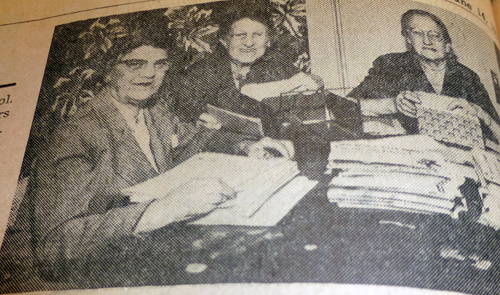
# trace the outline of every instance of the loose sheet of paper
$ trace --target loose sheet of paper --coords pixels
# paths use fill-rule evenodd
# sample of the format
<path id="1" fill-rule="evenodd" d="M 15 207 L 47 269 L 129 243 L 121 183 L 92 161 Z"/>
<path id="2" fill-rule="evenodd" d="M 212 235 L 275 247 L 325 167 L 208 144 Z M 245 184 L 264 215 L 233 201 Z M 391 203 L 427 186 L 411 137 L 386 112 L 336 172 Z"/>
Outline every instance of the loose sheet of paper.
<path id="1" fill-rule="evenodd" d="M 233 207 L 233 212 L 237 211 L 238 215 L 248 217 L 258 210 L 267 199 L 282 186 L 299 174 L 296 162 L 281 158 L 265 159 L 257 159 L 248 157 L 211 153 L 200 153 L 161 175 L 135 186 L 126 189 L 121 192 L 128 196 L 132 202 L 143 202 L 166 197 L 177 188 L 186 183 L 207 177 L 219 179 L 237 192 L 237 197 L 224 203 L 225 207 Z M 202 191 L 199 196 L 204 196 Z"/>
<path id="2" fill-rule="evenodd" d="M 207 216 L 192 223 L 192 224 L 209 225 L 230 225 L 253 226 L 274 226 L 319 182 L 313 181 L 304 176 L 297 176 L 269 198 L 255 213 L 248 217 L 239 215 L 237 207 L 226 207 L 224 203 L 222 208 L 216 210 Z"/>

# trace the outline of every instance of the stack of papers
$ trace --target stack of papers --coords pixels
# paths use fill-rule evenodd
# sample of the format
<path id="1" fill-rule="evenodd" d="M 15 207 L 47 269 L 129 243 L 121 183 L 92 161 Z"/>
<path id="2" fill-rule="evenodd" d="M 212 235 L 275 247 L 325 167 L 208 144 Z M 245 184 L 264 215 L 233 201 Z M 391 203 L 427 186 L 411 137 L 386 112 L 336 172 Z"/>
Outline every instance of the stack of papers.
<path id="1" fill-rule="evenodd" d="M 428 136 L 419 135 L 389 138 L 378 140 L 332 142 L 329 163 L 329 169 L 340 169 L 338 176 L 333 178 L 329 184 L 328 197 L 330 201 L 336 203 L 339 207 L 379 209 L 424 213 L 439 213 L 446 214 L 456 217 L 460 211 L 467 210 L 465 199 L 461 195 L 459 188 L 464 181 L 464 177 L 475 177 L 473 168 L 456 169 L 458 165 L 446 161 L 442 154 L 440 144 Z"/>
<path id="2" fill-rule="evenodd" d="M 487 151 L 478 148 L 474 148 L 472 152 L 473 157 L 475 166 L 477 171 L 481 178 L 483 185 L 487 185 L 487 183 L 491 182 L 500 185 L 500 159 L 499 154 L 493 152 Z"/>
<path id="3" fill-rule="evenodd" d="M 461 183 L 457 182 L 452 179 L 438 176 L 431 174 L 426 175 L 401 172 L 395 172 L 384 174 L 373 172 L 372 174 L 354 175 L 352 169 L 348 175 L 340 175 L 332 180 L 329 187 L 328 196 L 329 200 L 338 204 L 339 207 L 347 207 L 381 209 L 396 210 L 424 213 L 437 213 L 452 214 L 456 205 L 462 203 L 461 196 L 458 187 Z"/>

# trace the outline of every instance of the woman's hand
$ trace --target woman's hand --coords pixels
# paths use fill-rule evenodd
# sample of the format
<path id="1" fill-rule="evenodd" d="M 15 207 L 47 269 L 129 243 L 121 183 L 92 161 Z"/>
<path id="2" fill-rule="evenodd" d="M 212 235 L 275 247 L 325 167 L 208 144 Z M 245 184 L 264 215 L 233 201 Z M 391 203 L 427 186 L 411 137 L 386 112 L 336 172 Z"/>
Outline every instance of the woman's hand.
<path id="1" fill-rule="evenodd" d="M 168 193 L 165 197 L 152 201 L 144 212 L 134 231 L 136 233 L 142 233 L 151 231 L 165 226 L 171 223 L 185 220 L 208 213 L 215 209 L 221 204 L 228 200 L 236 197 L 236 191 L 221 180 L 216 178 L 200 178 L 191 181 L 183 185 Z"/>
<path id="2" fill-rule="evenodd" d="M 219 130 L 222 126 L 222 125 L 213 115 L 206 113 L 202 113 L 197 121 L 197 127 L 202 126 L 206 128 L 211 129 Z"/>
<path id="3" fill-rule="evenodd" d="M 324 85 L 323 80 L 318 76 L 312 74 L 308 74 L 303 72 L 301 72 L 288 79 L 288 91 L 283 92 L 281 93 L 291 92 L 289 91 L 303 92 L 308 90 L 313 91 L 317 90 L 325 86 Z"/>
<path id="4" fill-rule="evenodd" d="M 246 84 L 241 87 L 241 93 L 260 102 L 261 101 L 266 98 L 274 97 L 278 97 L 284 93 L 288 93 L 293 91 L 298 92 L 302 92 L 308 90 L 317 90 L 323 87 L 323 82 L 320 77 L 310 74 L 301 72 L 288 79 L 284 80 L 262 83 L 256 83 Z"/>
<path id="5" fill-rule="evenodd" d="M 240 148 L 247 156 L 262 159 L 272 158 L 278 156 L 280 156 L 291 160 L 294 156 L 293 142 L 285 140 L 280 140 L 272 139 L 268 137 L 265 137 L 260 140 L 256 142 L 250 141 L 245 141 L 240 144 Z"/>
<path id="6" fill-rule="evenodd" d="M 416 117 L 417 115 L 417 107 L 416 105 L 421 103 L 420 99 L 419 99 L 417 94 L 414 92 L 408 91 L 404 91 L 399 94 L 395 99 L 395 106 L 397 111 L 409 117 Z"/>

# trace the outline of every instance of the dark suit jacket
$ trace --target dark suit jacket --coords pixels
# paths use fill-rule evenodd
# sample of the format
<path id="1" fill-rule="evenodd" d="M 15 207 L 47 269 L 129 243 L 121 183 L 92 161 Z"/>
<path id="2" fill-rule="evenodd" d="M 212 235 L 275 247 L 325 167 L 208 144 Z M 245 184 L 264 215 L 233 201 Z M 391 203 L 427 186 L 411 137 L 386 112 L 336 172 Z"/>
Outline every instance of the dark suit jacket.
<path id="1" fill-rule="evenodd" d="M 418 61 L 412 52 L 408 51 L 403 53 L 391 53 L 379 57 L 373 62 L 373 66 L 361 84 L 351 91 L 348 96 L 361 99 L 366 98 L 394 98 L 400 93 L 406 90 L 413 91 L 421 91 L 435 94 L 435 90 L 427 79 Z M 479 76 L 471 70 L 454 59 L 447 60 L 445 76 L 441 94 L 452 97 L 462 98 L 478 105 L 488 113 L 494 119 L 500 123 L 500 119 L 492 104 L 486 89 L 480 81 Z M 405 116 L 401 114 L 397 114 L 398 119 L 409 134 L 413 134 L 418 133 L 418 127 L 416 119 Z"/>
<path id="2" fill-rule="evenodd" d="M 114 239 L 130 236 L 136 223 L 148 204 L 132 204 L 120 195 L 120 190 L 144 181 L 158 174 L 139 147 L 131 130 L 112 102 L 110 92 L 105 90 L 78 111 L 73 118 L 59 126 L 48 140 L 44 152 L 39 156 L 29 196 L 32 202 L 34 214 L 33 228 L 37 244 L 36 253 L 41 264 L 53 270 L 53 265 L 62 259 L 82 257 L 93 254 L 94 249 Z M 162 103 L 158 103 L 144 111 L 150 134 L 151 147 L 160 173 L 172 168 L 176 163 L 179 151 L 193 139 L 196 131 L 193 125 L 181 123 Z M 173 134 L 178 134 L 180 146 L 176 149 L 172 148 L 171 138 Z"/>
<path id="3" fill-rule="evenodd" d="M 207 104 L 209 104 L 238 113 L 248 116 L 255 117 L 263 119 L 264 127 L 267 134 L 272 133 L 275 126 L 271 126 L 273 120 L 271 110 L 263 104 L 251 98 L 241 94 L 235 85 L 232 73 L 230 58 L 227 52 L 224 48 L 218 48 L 215 54 L 209 56 L 202 61 L 192 66 L 189 70 L 179 77 L 178 83 L 173 86 L 179 88 L 172 92 L 176 95 L 177 108 L 183 114 L 187 115 L 187 119 L 197 118 L 200 113 L 204 111 Z M 292 65 L 283 61 L 279 61 L 277 57 L 272 57 L 265 55 L 251 66 L 245 80 L 241 81 L 241 86 L 245 84 L 272 82 L 287 79 L 300 72 L 300 70 Z"/>

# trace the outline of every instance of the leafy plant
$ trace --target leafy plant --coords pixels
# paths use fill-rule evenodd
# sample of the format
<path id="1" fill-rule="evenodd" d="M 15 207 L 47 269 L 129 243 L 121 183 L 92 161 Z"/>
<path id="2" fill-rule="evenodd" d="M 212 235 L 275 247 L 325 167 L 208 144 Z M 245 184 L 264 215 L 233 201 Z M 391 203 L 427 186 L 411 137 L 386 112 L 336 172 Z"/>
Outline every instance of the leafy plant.
<path id="1" fill-rule="evenodd" d="M 113 41 L 119 38 L 126 36 L 127 32 L 126 28 L 121 25 L 121 21 L 116 18 L 109 19 L 107 23 L 101 23 L 101 17 L 92 23 L 88 30 L 81 33 L 78 37 L 83 40 L 85 45 L 83 49 L 84 53 L 84 59 L 87 59 L 100 53 L 100 52 L 105 53 L 113 46 Z"/>
<path id="2" fill-rule="evenodd" d="M 70 71 L 68 76 L 59 78 L 53 87 L 56 93 L 60 93 L 55 98 L 55 100 L 51 107 L 51 112 L 57 112 L 61 118 L 65 118 L 74 114 L 79 106 L 88 101 L 94 97 L 93 91 L 89 89 L 85 89 L 85 84 L 91 80 L 95 71 L 92 69 L 85 69 L 77 67 Z"/>
<path id="3" fill-rule="evenodd" d="M 212 53 L 212 47 L 211 42 L 215 39 L 218 26 L 214 24 L 211 18 L 212 13 L 212 9 L 207 10 L 198 8 L 197 6 L 188 7 L 179 7 L 167 9 L 164 15 L 168 18 L 168 29 L 174 31 L 175 38 L 177 46 L 181 48 L 186 52 L 193 50 L 195 51 L 192 58 L 185 66 L 186 68 L 200 60 L 204 57 L 206 53 Z"/>
<path id="4" fill-rule="evenodd" d="M 276 28 L 281 31 L 286 30 L 293 36 L 299 38 L 304 38 L 304 30 L 306 23 L 306 15 L 305 0 L 271 0 L 273 21 Z"/>
<path id="5" fill-rule="evenodd" d="M 306 11 L 305 0 L 270 0 L 271 11 L 275 29 L 280 36 L 282 43 L 286 44 L 292 50 L 293 50 L 296 57 L 294 64 L 295 65 L 302 70 L 308 72 L 310 71 L 310 64 L 308 51 L 307 36 Z M 283 45 L 279 47 L 285 47 Z"/>

